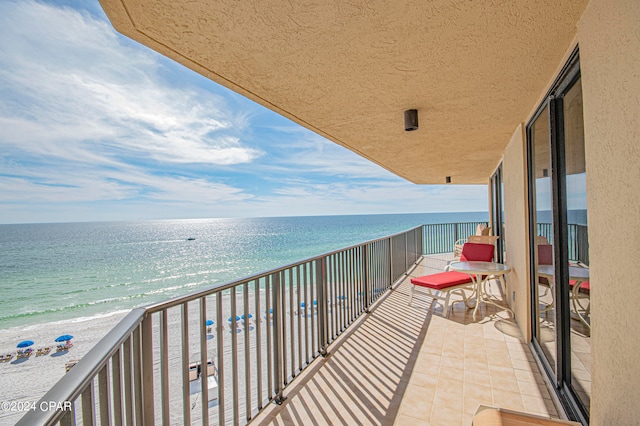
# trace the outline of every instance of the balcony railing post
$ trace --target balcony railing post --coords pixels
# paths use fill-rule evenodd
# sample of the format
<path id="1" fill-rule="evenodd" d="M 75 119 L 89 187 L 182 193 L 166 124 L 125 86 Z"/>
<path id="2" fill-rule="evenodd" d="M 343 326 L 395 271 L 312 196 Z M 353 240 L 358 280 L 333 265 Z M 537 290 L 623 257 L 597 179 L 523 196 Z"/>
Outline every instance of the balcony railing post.
<path id="1" fill-rule="evenodd" d="M 142 378 L 143 416 L 145 424 L 155 424 L 154 396 L 154 391 L 153 378 L 154 370 L 153 359 L 152 318 L 150 314 L 147 314 L 142 321 L 141 339 L 142 363 Z"/>
<path id="2" fill-rule="evenodd" d="M 283 389 L 284 380 L 283 375 L 283 341 L 282 330 L 284 318 L 282 310 L 281 272 L 277 272 L 271 275 L 272 283 L 272 298 L 274 306 L 273 317 L 273 337 L 274 359 L 274 390 L 275 396 L 273 400 L 276 404 L 280 405 L 284 402 Z"/>
<path id="3" fill-rule="evenodd" d="M 363 286 L 364 308 L 366 313 L 370 313 L 370 303 L 371 299 L 370 290 L 371 292 L 369 278 L 370 280 L 369 263 L 369 254 L 368 245 L 364 245 L 362 252 L 362 265 L 363 271 L 362 275 L 363 279 Z"/>
<path id="4" fill-rule="evenodd" d="M 142 365 L 141 342 L 141 332 L 142 326 L 140 325 L 132 332 L 132 367 L 133 373 L 131 389 L 134 398 L 133 405 L 133 412 L 136 424 L 143 424 L 143 412 L 142 383 Z"/>
<path id="5" fill-rule="evenodd" d="M 323 258 L 316 260 L 316 283 L 318 294 L 318 346 L 320 354 L 325 358 L 328 354 L 327 349 L 328 313 L 327 285 L 326 266 L 326 258 Z"/>
<path id="6" fill-rule="evenodd" d="M 95 418 L 95 396 L 94 392 L 93 383 L 89 383 L 87 387 L 82 393 L 82 425 L 92 426 L 96 423 Z"/>
<path id="7" fill-rule="evenodd" d="M 223 301 L 222 292 L 216 294 L 216 326 L 217 348 L 217 365 L 219 373 L 218 376 L 218 424 L 222 425 L 226 424 L 225 411 L 225 375 L 224 352 L 223 325 L 223 318 L 222 314 L 223 310 Z"/>
<path id="8" fill-rule="evenodd" d="M 406 232 L 403 237 L 404 241 L 404 266 L 405 272 L 408 268 L 409 263 L 408 256 L 408 235 Z"/>
<path id="9" fill-rule="evenodd" d="M 207 343 L 207 335 L 206 328 L 207 312 L 206 297 L 201 297 L 199 300 L 200 304 L 199 309 L 199 326 L 198 330 L 199 334 L 200 360 L 200 389 L 202 401 L 201 405 L 202 413 L 202 426 L 209 426 L 209 407 L 208 403 L 209 399 L 208 390 L 208 365 L 209 357 Z M 232 304 L 236 300 L 232 299 Z"/>
<path id="10" fill-rule="evenodd" d="M 184 409 L 184 407 L 190 407 L 190 396 L 189 373 L 189 330 L 188 326 L 189 322 L 188 309 L 188 302 L 186 302 L 181 305 L 181 320 L 182 324 L 181 335 L 182 349 L 181 353 L 182 359 L 181 365 L 182 371 L 182 376 L 183 390 L 182 394 L 183 404 L 183 424 L 186 426 L 191 424 L 191 409 Z"/>
<path id="11" fill-rule="evenodd" d="M 163 424 L 170 424 L 169 393 L 169 358 L 168 321 L 168 311 L 165 309 L 159 313 L 160 330 L 159 334 L 160 358 L 160 384 L 162 420 Z"/>
<path id="12" fill-rule="evenodd" d="M 457 224 L 453 224 L 454 230 L 454 244 L 457 240 L 458 242 L 459 237 L 458 228 Z"/>
<path id="13" fill-rule="evenodd" d="M 393 237 L 389 237 L 391 238 L 388 238 L 389 250 L 388 262 L 389 268 L 389 274 L 388 278 L 390 283 L 392 282 L 393 272 L 393 251 L 394 253 L 393 246 Z"/>
<path id="14" fill-rule="evenodd" d="M 110 402 L 111 398 L 111 389 L 109 375 L 108 365 L 105 365 L 98 374 L 98 396 L 99 404 L 100 424 L 106 424 L 104 425 L 112 424 L 111 413 L 111 406 Z"/>

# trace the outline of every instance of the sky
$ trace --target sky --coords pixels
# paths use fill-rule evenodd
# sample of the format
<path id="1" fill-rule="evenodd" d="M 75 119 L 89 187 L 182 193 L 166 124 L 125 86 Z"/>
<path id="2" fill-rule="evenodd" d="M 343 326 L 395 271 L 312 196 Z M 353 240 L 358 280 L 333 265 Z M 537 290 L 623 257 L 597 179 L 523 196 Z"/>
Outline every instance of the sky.
<path id="1" fill-rule="evenodd" d="M 114 31 L 97 1 L 0 1 L 0 223 L 103 221 L 204 218 L 487 211 L 487 187 L 483 185 L 414 185 L 340 146 L 150 50 Z"/>

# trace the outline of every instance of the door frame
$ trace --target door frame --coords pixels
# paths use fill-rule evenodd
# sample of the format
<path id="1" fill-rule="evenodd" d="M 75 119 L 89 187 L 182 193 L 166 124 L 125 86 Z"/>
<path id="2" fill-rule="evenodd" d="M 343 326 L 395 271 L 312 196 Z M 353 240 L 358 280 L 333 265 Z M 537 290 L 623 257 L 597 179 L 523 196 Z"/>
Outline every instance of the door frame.
<path id="1" fill-rule="evenodd" d="M 530 260 L 531 330 L 531 346 L 535 355 L 551 382 L 558 398 L 570 419 L 579 421 L 584 424 L 588 424 L 589 414 L 577 396 L 571 384 L 571 370 L 570 305 L 568 286 L 569 279 L 568 232 L 566 193 L 566 173 L 563 104 L 563 97 L 581 78 L 578 47 L 577 46 L 544 99 L 528 123 L 526 129 L 528 192 L 528 207 Z M 535 238 L 537 231 L 534 184 L 536 179 L 533 161 L 534 149 L 532 138 L 533 126 L 547 107 L 549 108 L 549 138 L 551 162 L 552 215 L 555 280 L 555 310 L 556 344 L 555 365 L 552 365 L 539 344 L 537 325 L 539 321 L 538 315 L 537 276 L 535 268 L 537 246 Z"/>

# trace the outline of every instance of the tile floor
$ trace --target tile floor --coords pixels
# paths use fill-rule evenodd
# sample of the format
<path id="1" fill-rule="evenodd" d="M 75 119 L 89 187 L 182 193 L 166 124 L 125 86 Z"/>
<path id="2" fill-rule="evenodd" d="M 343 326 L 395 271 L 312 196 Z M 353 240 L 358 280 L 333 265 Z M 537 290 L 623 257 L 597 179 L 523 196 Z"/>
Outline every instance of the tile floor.
<path id="1" fill-rule="evenodd" d="M 410 287 L 409 276 L 381 300 L 368 315 L 364 316 L 331 346 L 329 356 L 314 363 L 285 390 L 286 400 L 282 406 L 270 405 L 251 423 L 262 425 L 326 425 L 330 424 L 413 425 L 470 425 L 473 414 L 480 404 L 502 407 L 557 418 L 557 412 L 527 345 L 523 343 L 519 330 L 507 312 L 489 305 L 483 305 L 475 322 L 463 303 L 455 303 L 449 318 L 443 318 L 441 305 L 437 304 L 432 312 L 428 308 L 434 300 L 423 293 L 417 293 L 410 308 L 408 304 Z M 443 257 L 425 257 L 410 276 L 417 276 L 442 271 L 447 259 Z M 492 283 L 491 290 L 497 294 L 498 287 Z"/>

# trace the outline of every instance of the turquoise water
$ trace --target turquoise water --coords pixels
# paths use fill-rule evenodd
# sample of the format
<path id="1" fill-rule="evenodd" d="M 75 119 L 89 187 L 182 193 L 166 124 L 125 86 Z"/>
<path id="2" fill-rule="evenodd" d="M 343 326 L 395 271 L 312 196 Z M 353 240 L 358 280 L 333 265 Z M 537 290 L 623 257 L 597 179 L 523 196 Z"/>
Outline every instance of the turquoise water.
<path id="1" fill-rule="evenodd" d="M 0 329 L 96 315 L 125 310 L 178 296 L 217 284 L 231 281 L 327 252 L 398 232 L 423 224 L 477 221 L 487 221 L 487 212 L 455 213 L 231 219 L 174 220 L 158 221 L 0 225 L 0 291 L 2 295 L 0 314 Z"/>

